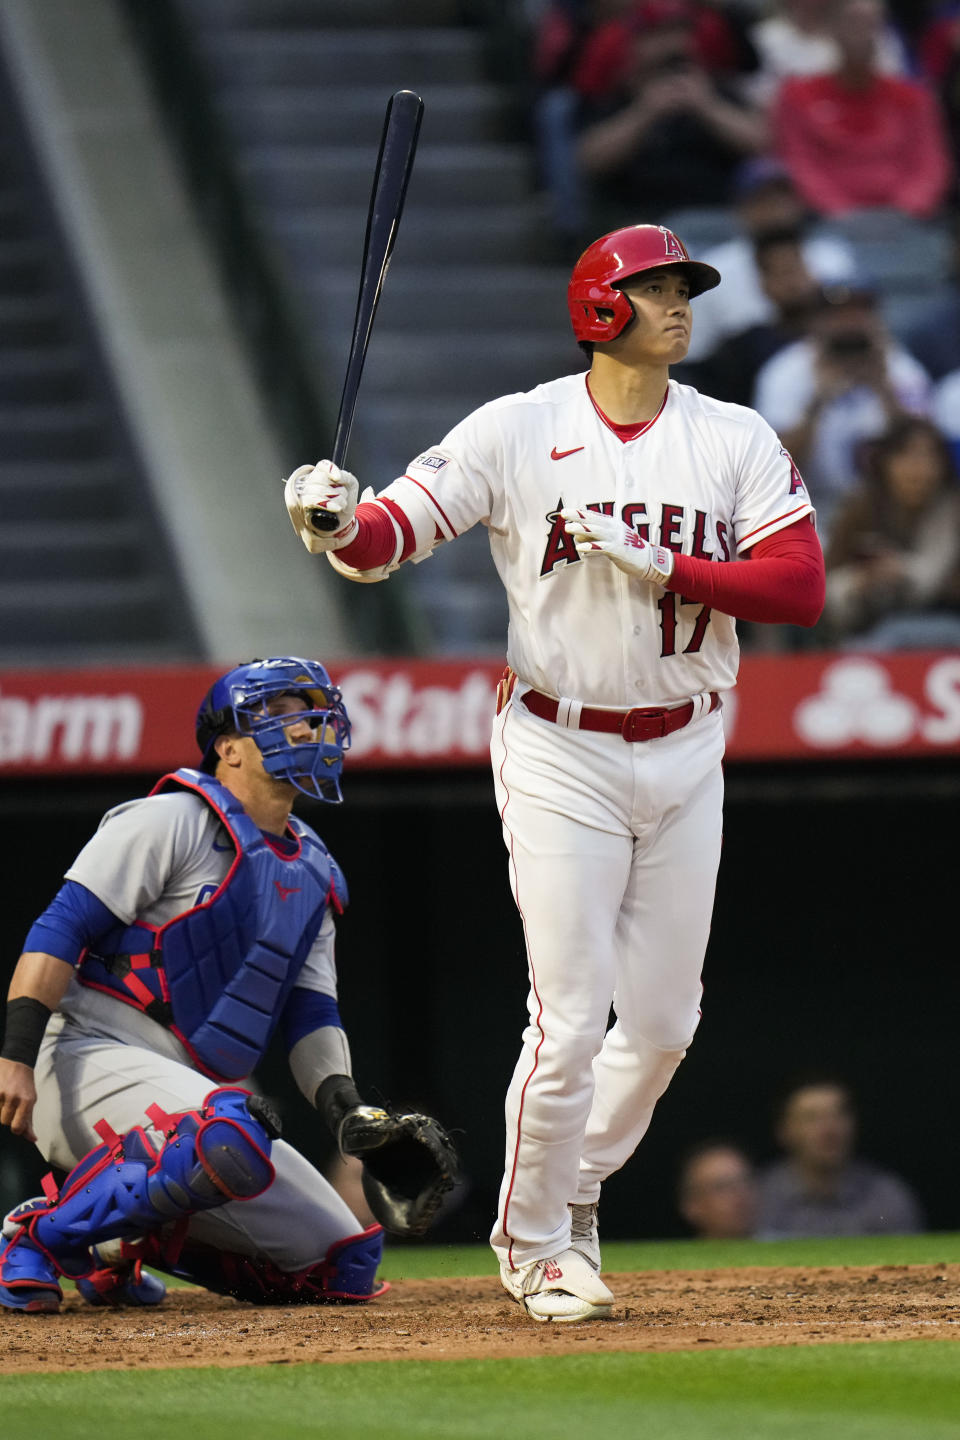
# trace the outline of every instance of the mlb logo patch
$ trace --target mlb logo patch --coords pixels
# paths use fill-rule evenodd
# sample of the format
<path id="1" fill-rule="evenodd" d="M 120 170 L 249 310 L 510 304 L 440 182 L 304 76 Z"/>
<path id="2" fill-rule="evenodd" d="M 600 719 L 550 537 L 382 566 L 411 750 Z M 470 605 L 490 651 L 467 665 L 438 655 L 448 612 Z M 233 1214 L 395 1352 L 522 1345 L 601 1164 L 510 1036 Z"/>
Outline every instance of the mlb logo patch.
<path id="1" fill-rule="evenodd" d="M 446 458 L 436 454 L 425 453 L 416 458 L 413 464 L 436 471 L 438 471 L 445 466 L 448 462 Z"/>

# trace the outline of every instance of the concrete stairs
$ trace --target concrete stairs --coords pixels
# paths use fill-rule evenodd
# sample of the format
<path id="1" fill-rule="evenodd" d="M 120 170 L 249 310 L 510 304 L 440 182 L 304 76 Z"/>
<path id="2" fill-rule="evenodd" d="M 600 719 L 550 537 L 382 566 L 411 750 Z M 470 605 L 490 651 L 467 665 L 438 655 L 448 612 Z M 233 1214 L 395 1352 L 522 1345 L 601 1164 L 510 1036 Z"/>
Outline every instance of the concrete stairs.
<path id="1" fill-rule="evenodd" d="M 88 315 L 8 77 L 0 65 L 0 365 L 0 666 L 173 659 L 197 654 L 193 625 L 122 413 L 105 371 L 95 331 Z"/>
<path id="2" fill-rule="evenodd" d="M 263 240 L 285 280 L 331 413 L 335 416 L 354 317 L 368 201 L 386 102 L 395 89 L 412 88 L 424 98 L 425 112 L 414 173 L 367 360 L 348 462 L 365 484 L 381 489 L 418 452 L 441 439 L 452 424 L 489 399 L 583 367 L 568 327 L 565 305 L 566 266 L 544 263 L 548 236 L 513 92 L 489 76 L 484 31 L 462 24 L 456 0 L 177 0 L 177 8 L 203 59 L 219 116 Z M 412 585 L 425 622 L 425 646 L 437 653 L 503 652 L 507 608 L 481 526 L 396 580 Z"/>

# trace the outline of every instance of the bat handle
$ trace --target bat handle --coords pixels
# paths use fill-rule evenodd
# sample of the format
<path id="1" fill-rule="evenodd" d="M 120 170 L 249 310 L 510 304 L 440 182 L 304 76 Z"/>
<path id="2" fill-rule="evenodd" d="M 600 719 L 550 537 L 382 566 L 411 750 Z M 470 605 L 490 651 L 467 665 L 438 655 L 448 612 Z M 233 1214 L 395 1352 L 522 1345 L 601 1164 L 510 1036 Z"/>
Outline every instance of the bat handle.
<path id="1" fill-rule="evenodd" d="M 306 514 L 308 522 L 314 530 L 330 534 L 340 528 L 342 521 L 338 513 L 318 507 L 308 507 Z M 345 429 L 342 418 L 338 422 L 337 432 L 334 441 L 332 456 L 332 463 L 341 468 L 344 462 L 349 431 Z"/>
<path id="2" fill-rule="evenodd" d="M 323 532 L 332 532 L 340 528 L 341 518 L 338 513 L 315 507 L 309 507 L 306 511 L 306 516 L 309 524 L 315 530 Z"/>

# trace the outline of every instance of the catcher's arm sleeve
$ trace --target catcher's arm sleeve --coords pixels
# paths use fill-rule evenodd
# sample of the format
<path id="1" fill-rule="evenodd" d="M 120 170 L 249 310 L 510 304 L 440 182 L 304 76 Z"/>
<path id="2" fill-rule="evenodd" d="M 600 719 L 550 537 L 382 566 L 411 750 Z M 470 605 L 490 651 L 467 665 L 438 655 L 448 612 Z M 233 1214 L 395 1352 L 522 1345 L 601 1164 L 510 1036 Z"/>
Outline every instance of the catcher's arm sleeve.
<path id="1" fill-rule="evenodd" d="M 320 1110 L 317 1096 L 331 1076 L 339 1077 L 350 1076 L 352 1067 L 349 1043 L 344 1030 L 338 1026 L 329 1024 L 301 1036 L 289 1053 L 289 1065 L 298 1087 L 310 1103 Z"/>
<path id="2" fill-rule="evenodd" d="M 82 883 L 68 879 L 62 885 L 52 901 L 31 927 L 24 944 L 24 951 L 43 953 L 57 958 L 73 967 L 77 964 L 83 951 L 120 923 L 119 917 Z"/>

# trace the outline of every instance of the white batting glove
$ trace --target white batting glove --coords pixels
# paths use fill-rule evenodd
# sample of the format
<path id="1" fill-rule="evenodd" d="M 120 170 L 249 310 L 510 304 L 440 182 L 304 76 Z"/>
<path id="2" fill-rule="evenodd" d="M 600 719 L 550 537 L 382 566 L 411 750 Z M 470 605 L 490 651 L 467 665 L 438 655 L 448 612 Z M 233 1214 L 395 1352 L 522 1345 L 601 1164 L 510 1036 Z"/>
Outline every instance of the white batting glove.
<path id="1" fill-rule="evenodd" d="M 634 529 L 617 518 L 588 510 L 564 509 L 559 513 L 565 522 L 565 531 L 574 538 L 578 553 L 587 558 L 597 555 L 604 555 L 626 574 L 663 586 L 672 574 L 674 562 L 673 552 L 667 548 L 644 541 Z"/>
<path id="2" fill-rule="evenodd" d="M 302 465 L 285 480 L 284 499 L 293 527 L 307 549 L 313 554 L 340 550 L 356 536 L 358 528 L 355 516 L 358 494 L 358 482 L 355 476 L 340 469 L 330 461 L 323 460 L 314 465 Z M 339 524 L 335 530 L 320 531 L 310 521 L 309 512 L 316 509 L 336 514 Z"/>

